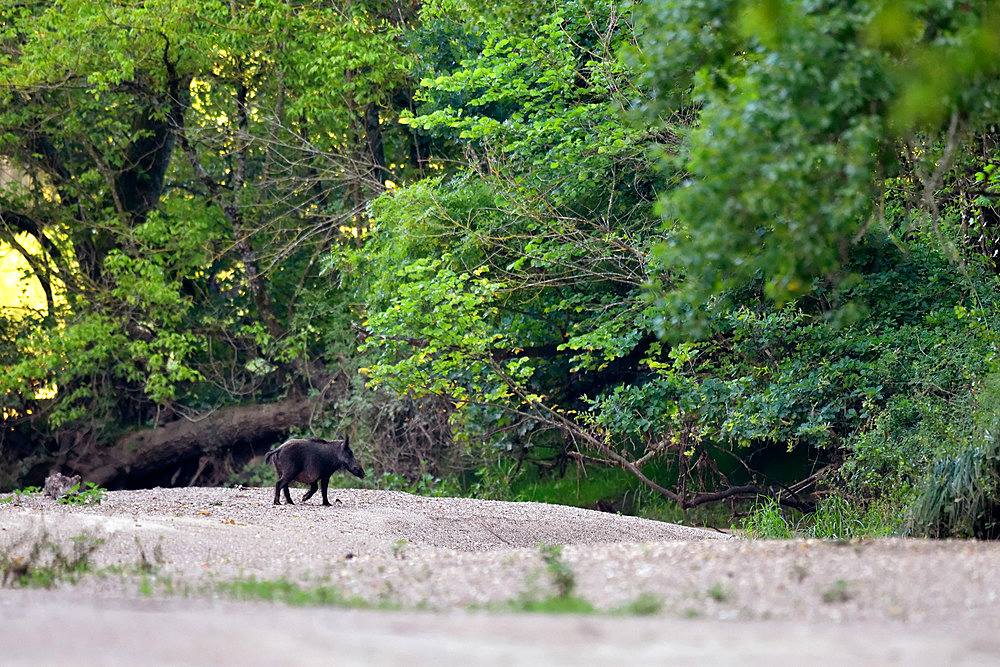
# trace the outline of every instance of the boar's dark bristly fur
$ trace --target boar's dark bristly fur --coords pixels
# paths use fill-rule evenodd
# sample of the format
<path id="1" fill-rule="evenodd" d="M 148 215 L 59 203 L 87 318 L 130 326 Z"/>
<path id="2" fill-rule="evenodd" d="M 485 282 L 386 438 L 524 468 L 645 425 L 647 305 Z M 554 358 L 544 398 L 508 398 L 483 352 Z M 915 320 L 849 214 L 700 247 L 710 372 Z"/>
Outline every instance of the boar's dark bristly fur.
<path id="1" fill-rule="evenodd" d="M 310 489 L 303 495 L 302 502 L 306 501 L 316 493 L 319 481 L 322 487 L 322 505 L 330 505 L 327 494 L 330 475 L 339 470 L 346 470 L 360 478 L 365 478 L 365 472 L 356 459 L 348 444 L 348 436 L 342 440 L 328 441 L 319 438 L 291 439 L 265 454 L 265 463 L 272 460 L 278 477 L 275 487 L 274 505 L 280 505 L 280 494 L 283 489 L 287 504 L 294 504 L 290 495 L 289 486 L 292 481 L 310 484 Z"/>

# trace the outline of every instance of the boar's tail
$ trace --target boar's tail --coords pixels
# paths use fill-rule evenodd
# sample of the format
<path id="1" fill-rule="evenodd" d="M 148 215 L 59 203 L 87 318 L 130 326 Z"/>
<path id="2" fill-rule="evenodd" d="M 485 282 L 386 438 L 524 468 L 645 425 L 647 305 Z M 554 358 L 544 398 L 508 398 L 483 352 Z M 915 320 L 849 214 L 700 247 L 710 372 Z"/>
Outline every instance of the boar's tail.
<path id="1" fill-rule="evenodd" d="M 264 456 L 264 462 L 266 463 L 270 462 L 274 455 L 278 452 L 280 448 L 276 448 L 268 451 Z"/>

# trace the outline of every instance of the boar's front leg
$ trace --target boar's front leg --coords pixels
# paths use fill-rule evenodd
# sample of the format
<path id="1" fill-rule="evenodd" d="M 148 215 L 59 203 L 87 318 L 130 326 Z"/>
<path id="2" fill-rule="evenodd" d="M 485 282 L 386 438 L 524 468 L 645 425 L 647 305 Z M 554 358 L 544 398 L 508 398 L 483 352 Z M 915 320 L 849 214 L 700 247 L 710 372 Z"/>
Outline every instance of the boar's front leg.
<path id="1" fill-rule="evenodd" d="M 329 476 L 321 478 L 322 492 L 322 504 L 325 506 L 330 506 L 330 502 L 328 500 L 328 492 Z M 312 485 L 315 486 L 315 484 Z"/>
<path id="2" fill-rule="evenodd" d="M 315 494 L 318 489 L 318 485 L 317 482 L 312 482 L 310 485 L 309 490 L 305 493 L 300 502 L 305 502 Z"/>

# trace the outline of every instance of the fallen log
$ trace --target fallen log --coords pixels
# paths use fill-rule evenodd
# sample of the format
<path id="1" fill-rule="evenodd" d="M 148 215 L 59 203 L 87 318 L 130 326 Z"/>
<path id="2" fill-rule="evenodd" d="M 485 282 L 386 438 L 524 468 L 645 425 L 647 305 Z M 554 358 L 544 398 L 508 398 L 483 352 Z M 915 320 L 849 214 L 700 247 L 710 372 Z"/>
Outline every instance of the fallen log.
<path id="1" fill-rule="evenodd" d="M 317 402 L 305 397 L 293 396 L 274 403 L 237 406 L 222 408 L 196 420 L 182 418 L 157 427 L 129 433 L 121 437 L 110 447 L 102 448 L 98 459 L 88 458 L 67 462 L 65 467 L 85 480 L 107 488 L 134 486 L 135 481 L 152 477 L 183 462 L 210 453 L 218 455 L 248 447 L 263 447 L 283 439 L 291 429 L 307 427 Z"/>

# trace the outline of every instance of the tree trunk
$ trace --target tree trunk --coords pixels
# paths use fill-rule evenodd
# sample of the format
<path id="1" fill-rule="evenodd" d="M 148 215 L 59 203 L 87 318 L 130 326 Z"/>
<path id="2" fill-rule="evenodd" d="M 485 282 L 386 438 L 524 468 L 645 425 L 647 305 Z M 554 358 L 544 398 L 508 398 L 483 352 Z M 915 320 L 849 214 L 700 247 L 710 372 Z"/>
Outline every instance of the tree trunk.
<path id="1" fill-rule="evenodd" d="M 66 467 L 70 474 L 80 474 L 85 481 L 109 488 L 142 487 L 145 480 L 164 475 L 190 459 L 197 460 L 205 454 L 220 454 L 231 451 L 265 447 L 284 438 L 291 428 L 307 426 L 316 404 L 305 397 L 291 397 L 275 403 L 232 407 L 220 409 L 197 421 L 182 419 L 159 427 L 130 433 L 120 438 L 113 446 L 69 462 Z"/>
<path id="2" fill-rule="evenodd" d="M 384 189 L 388 174 L 385 164 L 384 143 L 380 120 L 379 108 L 377 104 L 373 102 L 366 106 L 364 116 L 365 142 L 367 151 L 371 166 L 373 179 L 378 185 L 379 192 Z"/>

